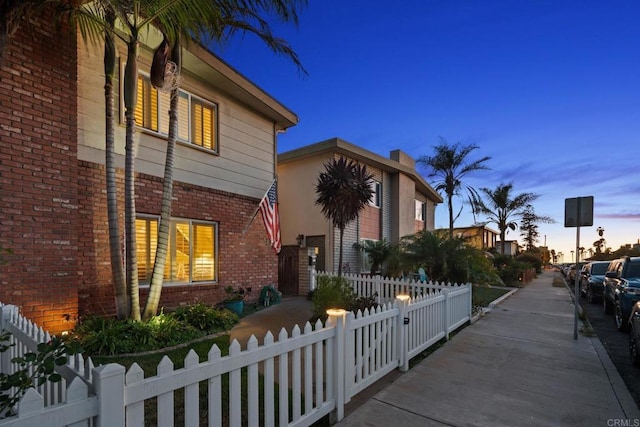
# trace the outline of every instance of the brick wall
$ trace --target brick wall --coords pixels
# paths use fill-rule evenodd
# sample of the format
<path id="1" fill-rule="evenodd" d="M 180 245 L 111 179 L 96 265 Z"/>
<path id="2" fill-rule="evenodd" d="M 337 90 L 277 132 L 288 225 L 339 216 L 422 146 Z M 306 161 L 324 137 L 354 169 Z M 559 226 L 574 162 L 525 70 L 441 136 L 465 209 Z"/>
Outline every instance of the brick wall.
<path id="1" fill-rule="evenodd" d="M 9 41 L 0 72 L 0 245 L 13 251 L 0 266 L 0 302 L 18 305 L 27 317 L 54 333 L 70 328 L 74 323 L 78 307 L 77 292 L 79 279 L 77 225 L 78 198 L 76 183 L 77 169 L 76 80 L 76 43 L 74 34 L 54 34 L 54 29 L 50 22 L 38 22 L 31 24 L 28 35 L 22 28 Z"/>
<path id="2" fill-rule="evenodd" d="M 257 208 L 259 200 L 183 183 L 174 183 L 172 216 L 177 217 L 218 222 L 219 252 L 218 284 L 211 284 L 164 286 L 160 305 L 169 308 L 198 301 L 213 304 L 220 302 L 225 296 L 224 287 L 241 285 L 253 288 L 251 297 L 258 299 L 262 285 L 277 286 L 277 256 L 270 247 L 259 213 L 244 235 L 242 231 Z M 83 177 L 79 190 L 82 202 L 80 209 L 83 234 L 81 245 L 82 261 L 84 273 L 79 296 L 80 302 L 80 314 L 85 315 L 91 313 L 110 315 L 115 313 L 114 295 L 109 261 L 106 206 L 105 174 L 103 166 L 87 162 L 80 162 L 80 170 Z M 136 212 L 141 213 L 159 215 L 161 202 L 162 180 L 156 177 L 139 174 L 136 179 Z M 147 290 L 141 287 L 141 303 L 146 300 Z M 122 172 L 120 170 L 118 188 L 122 188 Z M 121 194 L 120 202 L 123 207 L 124 200 Z"/>
<path id="3" fill-rule="evenodd" d="M 359 216 L 360 226 L 360 239 L 366 239 L 379 240 L 382 238 L 381 229 L 381 222 L 380 213 L 381 209 L 373 206 L 366 206 L 361 212 Z"/>

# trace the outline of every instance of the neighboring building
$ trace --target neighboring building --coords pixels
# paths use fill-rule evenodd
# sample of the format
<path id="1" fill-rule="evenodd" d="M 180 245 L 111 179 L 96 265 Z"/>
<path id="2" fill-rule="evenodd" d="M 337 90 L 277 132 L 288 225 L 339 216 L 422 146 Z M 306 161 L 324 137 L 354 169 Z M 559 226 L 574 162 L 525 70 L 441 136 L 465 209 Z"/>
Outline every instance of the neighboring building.
<path id="1" fill-rule="evenodd" d="M 337 271 L 339 232 L 321 213 L 321 207 L 315 204 L 316 195 L 315 188 L 320 173 L 324 171 L 324 164 L 334 158 L 344 157 L 365 165 L 374 176 L 374 196 L 371 202 L 361 213 L 358 219 L 349 224 L 345 230 L 343 249 L 343 269 L 353 273 L 368 272 L 369 267 L 363 254 L 353 248 L 353 244 L 365 240 L 385 240 L 396 243 L 401 237 L 423 230 L 434 230 L 435 204 L 442 203 L 442 198 L 420 175 L 415 169 L 415 161 L 401 150 L 393 150 L 388 159 L 338 138 L 324 141 L 279 154 L 278 161 L 279 197 L 283 251 L 281 255 L 279 276 L 281 289 L 292 293 L 305 294 L 308 288 L 306 255 L 312 251 L 305 248 L 318 248 L 317 269 L 325 271 Z M 301 258 L 304 262 L 298 263 Z"/>
<path id="2" fill-rule="evenodd" d="M 18 305 L 25 315 L 53 333 L 72 328 L 79 316 L 94 313 L 108 315 L 115 313 L 109 256 L 104 161 L 105 125 L 103 53 L 101 47 L 89 46 L 72 36 L 58 34 L 49 22 L 34 23 L 31 33 L 18 32 L 9 43 L 0 76 L 3 84 L 0 114 L 0 247 L 13 250 L 0 266 L 0 302 Z M 180 102 L 179 139 L 176 149 L 170 252 L 161 306 L 172 307 L 197 301 L 215 304 L 223 299 L 225 286 L 252 286 L 256 297 L 260 286 L 277 283 L 277 257 L 271 248 L 259 215 L 250 223 L 261 199 L 275 177 L 276 134 L 298 123 L 298 116 L 197 43 L 190 43 L 184 50 Z M 149 39 L 140 45 L 140 64 L 136 170 L 138 275 L 141 283 L 141 302 L 145 301 L 159 215 L 165 154 L 169 95 L 152 89 L 147 77 L 153 49 L 161 40 L 158 34 L 143 32 Z M 121 97 L 121 79 L 116 82 L 116 143 L 120 210 L 124 207 L 123 176 L 125 130 Z M 118 44 L 119 75 L 123 73 L 127 49 Z"/>
<path id="3" fill-rule="evenodd" d="M 505 247 L 504 254 L 507 255 L 511 255 L 513 256 L 518 254 L 519 252 L 519 246 L 517 241 L 515 240 L 509 240 L 505 241 Z M 497 251 L 500 253 L 502 248 L 501 241 L 497 241 L 496 244 Z"/>
<path id="4" fill-rule="evenodd" d="M 481 250 L 488 250 L 496 248 L 496 240 L 500 233 L 484 225 L 477 225 L 479 226 L 461 227 L 455 227 L 453 233 L 454 237 L 460 237 L 464 238 L 467 244 Z"/>

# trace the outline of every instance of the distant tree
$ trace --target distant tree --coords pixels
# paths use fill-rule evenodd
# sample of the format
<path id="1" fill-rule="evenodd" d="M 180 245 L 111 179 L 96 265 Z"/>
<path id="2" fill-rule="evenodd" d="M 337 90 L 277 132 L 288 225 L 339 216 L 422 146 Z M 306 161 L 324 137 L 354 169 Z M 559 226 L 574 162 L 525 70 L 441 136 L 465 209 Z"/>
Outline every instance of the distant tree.
<path id="1" fill-rule="evenodd" d="M 482 188 L 479 191 L 486 197 L 486 201 L 479 197 L 474 200 L 474 208 L 478 213 L 486 216 L 488 220 L 487 223 L 492 223 L 496 224 L 500 232 L 501 246 L 501 253 L 505 252 L 505 240 L 508 229 L 515 230 L 519 227 L 513 217 L 521 217 L 526 208 L 529 204 L 537 199 L 539 195 L 532 193 L 522 193 L 514 197 L 510 194 L 513 188 L 513 183 L 506 184 L 502 183 L 496 189 Z"/>
<path id="2" fill-rule="evenodd" d="M 323 215 L 340 231 L 339 242 L 339 253 L 338 276 L 342 276 L 343 252 L 343 242 L 344 230 L 348 223 L 356 219 L 372 197 L 373 193 L 372 184 L 373 175 L 368 172 L 365 165 L 356 164 L 353 160 L 347 161 L 343 156 L 338 159 L 333 159 L 324 165 L 325 171 L 320 174 L 316 186 L 317 197 L 315 203 L 321 206 Z"/>
<path id="3" fill-rule="evenodd" d="M 597 254 L 602 253 L 602 250 L 604 246 L 605 241 L 604 238 L 600 238 L 593 243 L 593 245 L 595 248 L 596 255 Z"/>
<path id="4" fill-rule="evenodd" d="M 480 147 L 473 145 L 464 146 L 459 142 L 450 146 L 444 138 L 440 138 L 440 144 L 433 147 L 436 153 L 432 156 L 420 156 L 417 160 L 417 164 L 423 164 L 432 170 L 427 177 L 437 177 L 441 179 L 436 184 L 435 190 L 445 193 L 449 214 L 449 238 L 453 238 L 453 234 L 454 222 L 460 214 L 462 210 L 454 217 L 453 208 L 453 197 L 459 195 L 463 187 L 472 195 L 475 195 L 475 191 L 472 187 L 463 185 L 462 179 L 471 172 L 490 169 L 484 164 L 491 158 L 486 156 L 474 161 L 468 161 L 469 154 Z"/>
<path id="5" fill-rule="evenodd" d="M 549 217 L 536 215 L 532 205 L 528 204 L 522 212 L 520 225 L 521 235 L 523 238 L 525 245 L 525 250 L 529 251 L 533 249 L 539 238 L 538 225 L 540 223 L 555 223 L 555 220 Z"/>

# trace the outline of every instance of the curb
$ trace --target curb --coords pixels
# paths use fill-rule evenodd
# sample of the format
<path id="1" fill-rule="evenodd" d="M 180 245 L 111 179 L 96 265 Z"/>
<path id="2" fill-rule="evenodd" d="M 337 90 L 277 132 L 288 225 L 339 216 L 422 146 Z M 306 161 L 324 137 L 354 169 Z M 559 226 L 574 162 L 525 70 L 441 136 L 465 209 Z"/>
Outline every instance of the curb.
<path id="1" fill-rule="evenodd" d="M 628 420 L 636 420 L 640 419 L 640 410 L 634 399 L 631 395 L 625 383 L 611 359 L 598 336 L 591 337 L 583 335 L 583 337 L 589 339 L 596 352 L 610 383 L 612 389 L 620 405 Z M 575 305 L 577 304 L 581 322 L 592 330 L 588 317 L 585 314 L 579 301 L 580 295 L 576 298 L 573 292 L 575 290 L 567 283 L 566 278 L 562 277 L 570 297 Z"/>
<path id="2" fill-rule="evenodd" d="M 624 381 L 609 356 L 606 350 L 598 337 L 589 338 L 601 362 L 605 372 L 609 380 L 612 389 L 624 413 L 628 420 L 640 420 L 640 411 L 635 401 L 631 395 Z"/>

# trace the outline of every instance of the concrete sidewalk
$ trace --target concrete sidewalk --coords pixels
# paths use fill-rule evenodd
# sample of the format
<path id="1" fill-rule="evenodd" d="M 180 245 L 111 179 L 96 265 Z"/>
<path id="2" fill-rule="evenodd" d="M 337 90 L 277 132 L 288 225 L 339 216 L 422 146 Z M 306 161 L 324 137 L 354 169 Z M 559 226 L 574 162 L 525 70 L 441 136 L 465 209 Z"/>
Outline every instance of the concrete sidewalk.
<path id="1" fill-rule="evenodd" d="M 545 272 L 528 285 L 507 299 L 478 321 L 464 329 L 443 346 L 348 415 L 339 425 L 344 426 L 501 426 L 595 426 L 640 425 L 640 412 L 597 337 L 578 336 L 578 340 L 573 339 L 574 305 L 567 289 L 552 286 L 554 272 Z"/>

